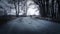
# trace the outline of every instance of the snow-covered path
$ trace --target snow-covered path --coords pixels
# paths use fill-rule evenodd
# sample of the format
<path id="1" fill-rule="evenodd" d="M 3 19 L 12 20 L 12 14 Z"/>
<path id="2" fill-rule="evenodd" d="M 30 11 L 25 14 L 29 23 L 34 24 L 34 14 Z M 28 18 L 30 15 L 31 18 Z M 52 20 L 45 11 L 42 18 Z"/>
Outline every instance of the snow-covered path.
<path id="1" fill-rule="evenodd" d="M 52 22 L 44 20 L 41 20 L 29 17 L 21 17 L 19 18 L 18 18 L 14 20 L 10 21 L 6 24 L 2 26 L 0 26 L 0 34 L 60 34 L 60 24 L 59 24 Z"/>

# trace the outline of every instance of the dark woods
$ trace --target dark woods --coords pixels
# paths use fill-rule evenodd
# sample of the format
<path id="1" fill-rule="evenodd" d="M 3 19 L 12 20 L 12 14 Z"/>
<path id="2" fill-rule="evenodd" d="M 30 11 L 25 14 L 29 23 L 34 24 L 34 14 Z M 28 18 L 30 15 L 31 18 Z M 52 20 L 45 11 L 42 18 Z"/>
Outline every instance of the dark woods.
<path id="1" fill-rule="evenodd" d="M 38 6 L 39 4 L 39 8 L 41 16 L 44 17 L 51 18 L 55 20 L 60 21 L 60 0 L 33 0 Z"/>

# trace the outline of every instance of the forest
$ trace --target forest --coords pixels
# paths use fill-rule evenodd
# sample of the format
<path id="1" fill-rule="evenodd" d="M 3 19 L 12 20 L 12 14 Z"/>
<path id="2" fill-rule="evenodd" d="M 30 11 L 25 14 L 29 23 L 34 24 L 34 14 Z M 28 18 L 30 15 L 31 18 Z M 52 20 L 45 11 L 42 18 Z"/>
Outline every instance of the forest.
<path id="1" fill-rule="evenodd" d="M 15 18 L 20 17 L 24 17 L 31 16 L 29 17 L 33 16 L 39 19 L 41 18 L 44 19 L 55 21 L 59 22 L 60 20 L 60 0 L 0 0 L 0 20 L 1 22 L 5 22 L 7 20 L 15 19 Z"/>
<path id="2" fill-rule="evenodd" d="M 60 0 L 34 0 L 35 3 L 39 5 L 39 8 L 40 12 L 38 13 L 40 13 L 42 17 L 53 18 L 51 19 L 55 20 L 59 21 L 60 20 L 59 16 L 60 18 Z"/>

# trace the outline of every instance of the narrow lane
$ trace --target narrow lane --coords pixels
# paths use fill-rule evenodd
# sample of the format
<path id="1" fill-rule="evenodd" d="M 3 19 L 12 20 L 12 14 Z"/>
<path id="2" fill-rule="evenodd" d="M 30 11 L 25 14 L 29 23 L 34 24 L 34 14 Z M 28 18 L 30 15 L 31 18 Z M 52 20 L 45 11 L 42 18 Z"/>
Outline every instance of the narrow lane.
<path id="1" fill-rule="evenodd" d="M 0 28 L 0 34 L 26 34 L 24 33 L 29 34 L 47 34 L 45 33 L 50 34 L 55 34 L 53 33 L 58 34 L 60 34 L 60 24 L 55 23 L 50 21 L 42 20 L 37 19 L 28 17 L 22 17 L 18 18 L 14 20 L 10 21 L 6 24 L 1 27 Z"/>

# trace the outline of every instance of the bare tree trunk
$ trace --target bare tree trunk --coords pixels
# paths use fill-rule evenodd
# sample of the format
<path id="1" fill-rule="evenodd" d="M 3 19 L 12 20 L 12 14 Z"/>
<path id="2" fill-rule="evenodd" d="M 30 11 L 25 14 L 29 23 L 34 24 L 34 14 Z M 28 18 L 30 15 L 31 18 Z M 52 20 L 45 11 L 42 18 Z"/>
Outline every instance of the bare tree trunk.
<path id="1" fill-rule="evenodd" d="M 43 13 L 43 17 L 46 17 L 45 6 L 45 0 L 42 0 L 42 6 L 43 10 L 42 8 Z"/>
<path id="2" fill-rule="evenodd" d="M 54 18 L 54 0 L 52 0 L 52 18 Z"/>
<path id="3" fill-rule="evenodd" d="M 42 4 L 42 0 L 40 0 L 39 7 L 40 12 L 39 10 L 39 12 L 41 15 L 42 17 L 43 15 L 43 11 Z"/>
<path id="4" fill-rule="evenodd" d="M 15 2 L 14 3 L 14 4 L 16 12 L 16 18 L 17 16 L 17 8 Z"/>
<path id="5" fill-rule="evenodd" d="M 48 16 L 49 10 L 49 0 L 46 0 L 46 16 Z"/>
<path id="6" fill-rule="evenodd" d="M 26 8 L 24 10 L 24 14 L 22 15 L 26 16 L 27 14 L 27 0 L 25 0 L 24 3 L 24 7 L 22 8 Z"/>
<path id="7" fill-rule="evenodd" d="M 60 16 L 60 0 L 57 0 L 58 6 L 58 12 Z"/>
<path id="8" fill-rule="evenodd" d="M 20 13 L 19 8 L 19 0 L 18 1 L 18 10 L 17 14 L 18 12 L 17 17 L 19 16 L 19 11 Z"/>
<path id="9" fill-rule="evenodd" d="M 27 0 L 25 0 L 26 5 L 25 3 L 25 10 L 26 8 L 25 13 L 25 17 L 27 13 Z"/>

